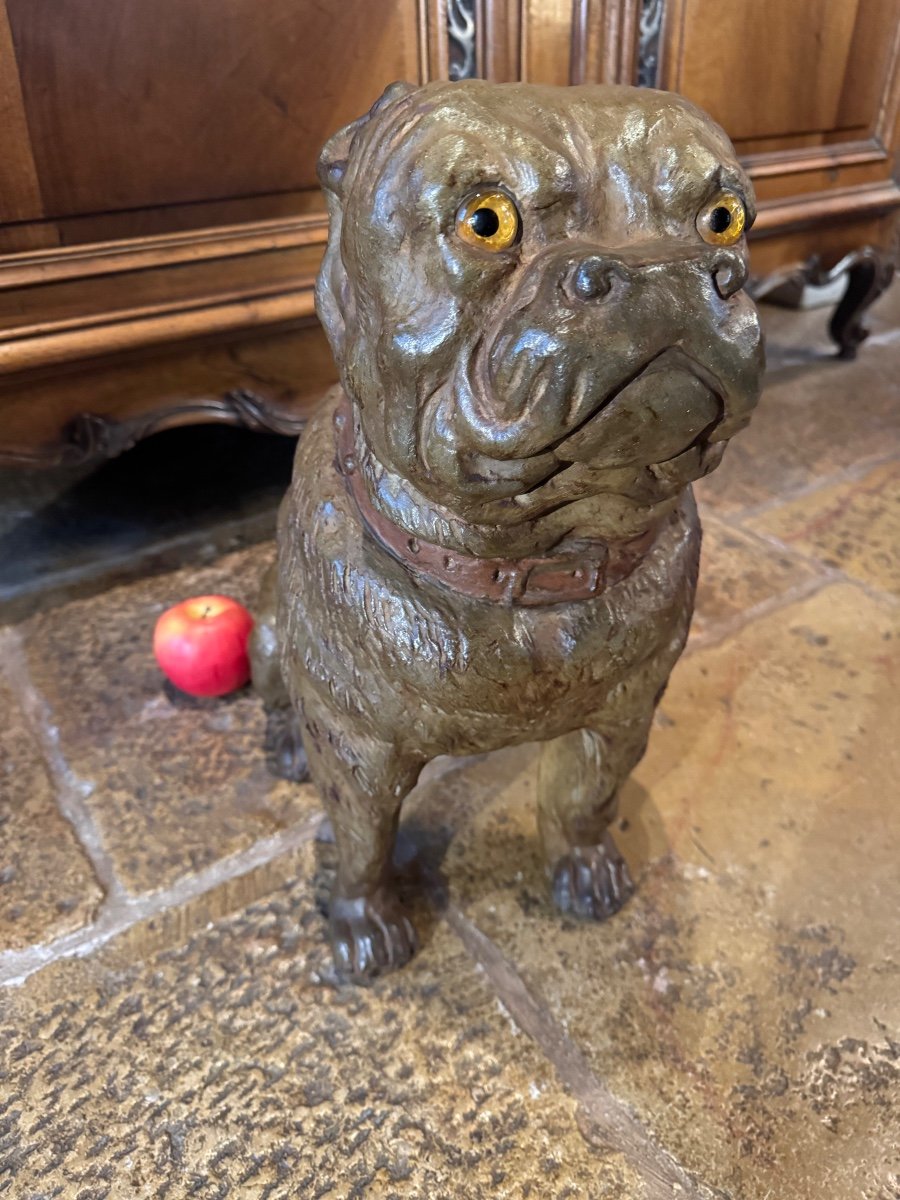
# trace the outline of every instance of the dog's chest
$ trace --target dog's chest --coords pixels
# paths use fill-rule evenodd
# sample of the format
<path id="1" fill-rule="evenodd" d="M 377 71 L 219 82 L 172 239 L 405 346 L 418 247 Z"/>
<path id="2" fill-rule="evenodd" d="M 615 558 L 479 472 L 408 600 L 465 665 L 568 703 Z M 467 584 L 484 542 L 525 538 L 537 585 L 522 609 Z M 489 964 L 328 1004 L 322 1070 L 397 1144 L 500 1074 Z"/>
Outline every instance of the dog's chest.
<path id="1" fill-rule="evenodd" d="M 529 736 L 547 736 L 582 724 L 586 713 L 604 708 L 641 671 L 664 679 L 686 636 L 692 603 L 699 533 L 689 511 L 677 517 L 667 538 L 628 579 L 590 600 L 526 607 L 479 601 L 420 578 L 371 540 L 333 464 L 332 444 L 324 429 L 312 427 L 305 434 L 280 531 L 281 606 L 279 620 L 287 675 L 298 692 L 310 686 L 349 716 L 365 713 L 375 723 L 416 725 L 419 739 L 438 726 L 454 746 L 483 747 Z"/>

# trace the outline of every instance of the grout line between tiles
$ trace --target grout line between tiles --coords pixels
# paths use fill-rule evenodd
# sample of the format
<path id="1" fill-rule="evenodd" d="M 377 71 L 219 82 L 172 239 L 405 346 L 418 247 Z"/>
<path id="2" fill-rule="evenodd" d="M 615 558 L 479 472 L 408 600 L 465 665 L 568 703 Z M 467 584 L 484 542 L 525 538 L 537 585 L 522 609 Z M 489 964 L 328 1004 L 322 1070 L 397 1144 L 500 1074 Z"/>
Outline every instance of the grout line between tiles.
<path id="1" fill-rule="evenodd" d="M 31 679 L 27 664 L 22 636 L 15 628 L 8 628 L 0 632 L 0 656 L 5 674 L 21 706 L 31 732 L 40 749 L 54 792 L 58 808 L 71 827 L 106 895 L 107 902 L 119 899 L 125 894 L 96 823 L 85 802 L 95 787 L 91 781 L 79 778 L 71 769 L 60 746 L 58 728 L 53 722 L 52 710 Z"/>
<path id="2" fill-rule="evenodd" d="M 839 583 L 853 586 L 862 591 L 871 599 L 894 606 L 900 604 L 900 599 L 892 593 L 875 587 L 859 577 L 851 575 L 840 568 L 834 567 L 813 555 L 803 552 L 792 545 L 784 542 L 772 534 L 761 530 L 743 530 L 768 548 L 776 550 L 780 553 L 794 558 L 805 565 L 819 572 L 824 583 L 830 584 Z"/>
<path id="3" fill-rule="evenodd" d="M 615 1096 L 591 1068 L 581 1050 L 549 1012 L 547 1004 L 531 991 L 513 964 L 489 937 L 454 904 L 450 902 L 443 907 L 444 916 L 470 955 L 488 978 L 498 998 L 515 1022 L 536 1044 L 554 1068 L 561 1082 L 577 1102 L 583 1119 L 578 1125 L 585 1139 L 598 1150 L 620 1152 L 643 1180 L 645 1200 L 695 1200 L 715 1196 L 726 1200 L 726 1195 L 699 1182 L 654 1141 L 650 1133 L 629 1106 Z M 444 890 L 432 880 L 439 893 Z"/>
<path id="4" fill-rule="evenodd" d="M 65 957 L 84 957 L 137 924 L 184 905 L 232 879 L 239 878 L 291 852 L 314 837 L 322 818 L 318 812 L 303 823 L 273 835 L 180 879 L 163 891 L 132 896 L 121 884 L 97 826 L 85 802 L 94 785 L 77 777 L 68 764 L 59 744 L 58 731 L 52 720 L 52 711 L 30 678 L 21 634 L 14 628 L 0 629 L 0 667 L 21 707 L 53 785 L 58 809 L 70 824 L 105 893 L 94 922 L 45 943 L 37 943 L 23 949 L 0 951 L 0 987 L 18 985 L 44 966 Z"/>
<path id="5" fill-rule="evenodd" d="M 163 891 L 134 897 L 123 893 L 106 902 L 94 924 L 46 943 L 33 945 L 23 950 L 11 950 L 0 953 L 0 987 L 16 987 L 42 968 L 63 958 L 88 956 L 113 939 L 136 925 L 175 909 L 210 892 L 218 886 L 243 876 L 295 851 L 315 837 L 322 819 L 322 813 L 315 813 L 302 823 L 258 841 L 248 848 L 218 860 L 207 867 L 182 878 Z"/>
<path id="6" fill-rule="evenodd" d="M 826 587 L 838 584 L 853 586 L 875 601 L 895 607 L 900 603 L 899 598 L 837 568 L 811 554 L 805 552 L 765 531 L 745 526 L 734 518 L 701 507 L 701 524 L 720 528 L 725 531 L 738 534 L 768 552 L 774 551 L 812 571 L 811 577 L 724 620 L 697 631 L 689 640 L 683 653 L 685 657 L 719 644 L 753 622 L 818 593 Z M 873 464 L 869 463 L 865 469 L 849 469 L 843 473 L 845 482 L 862 476 Z M 896 456 L 892 455 L 880 461 L 889 461 Z"/>
<path id="7" fill-rule="evenodd" d="M 744 522 L 766 514 L 774 510 L 794 503 L 829 487 L 856 480 L 878 467 L 897 460 L 897 450 L 868 457 L 828 475 L 821 476 L 792 490 L 787 490 L 757 504 L 727 513 L 718 512 L 700 498 L 701 517 L 705 513 L 734 528 L 745 529 Z"/>
<path id="8" fill-rule="evenodd" d="M 797 602 L 808 598 L 836 582 L 841 583 L 845 582 L 843 578 L 821 574 L 803 581 L 740 612 L 728 619 L 700 631 L 690 638 L 681 657 L 685 658 L 720 644 L 749 625 Z"/>

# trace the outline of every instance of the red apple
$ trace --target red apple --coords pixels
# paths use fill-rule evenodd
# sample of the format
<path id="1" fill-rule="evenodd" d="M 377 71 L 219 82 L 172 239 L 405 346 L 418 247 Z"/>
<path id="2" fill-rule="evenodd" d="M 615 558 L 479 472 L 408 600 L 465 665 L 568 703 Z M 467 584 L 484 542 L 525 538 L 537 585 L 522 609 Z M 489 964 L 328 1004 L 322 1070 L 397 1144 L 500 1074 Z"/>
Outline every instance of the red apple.
<path id="1" fill-rule="evenodd" d="M 224 695 L 244 685 L 251 675 L 247 644 L 254 623 L 251 615 L 238 601 L 223 595 L 208 595 L 187 599 L 164 612 L 157 621 L 153 641 L 154 653 L 159 666 L 170 681 L 181 690 L 193 696 L 208 697 Z"/>

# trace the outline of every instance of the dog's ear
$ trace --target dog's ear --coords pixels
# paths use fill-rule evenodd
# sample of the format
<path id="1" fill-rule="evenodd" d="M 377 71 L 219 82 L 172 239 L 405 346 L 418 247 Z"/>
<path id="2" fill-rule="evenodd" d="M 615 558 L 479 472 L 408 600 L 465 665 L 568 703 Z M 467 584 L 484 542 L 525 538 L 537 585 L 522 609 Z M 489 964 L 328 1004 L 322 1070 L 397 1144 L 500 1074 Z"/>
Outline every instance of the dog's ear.
<path id="1" fill-rule="evenodd" d="M 342 185 L 356 136 L 374 117 L 404 97 L 418 90 L 418 86 L 407 82 L 395 82 L 388 86 L 369 111 L 335 133 L 326 143 L 320 155 L 317 165 L 317 175 L 323 189 L 340 199 L 342 195 Z"/>
<path id="2" fill-rule="evenodd" d="M 336 362 L 343 375 L 347 330 L 355 327 L 355 296 L 343 262 L 341 247 L 345 178 L 359 134 L 371 121 L 405 97 L 418 90 L 416 85 L 398 82 L 390 85 L 367 113 L 333 135 L 323 148 L 317 166 L 318 177 L 325 194 L 329 216 L 328 242 L 316 283 L 316 311 L 328 337 Z"/>

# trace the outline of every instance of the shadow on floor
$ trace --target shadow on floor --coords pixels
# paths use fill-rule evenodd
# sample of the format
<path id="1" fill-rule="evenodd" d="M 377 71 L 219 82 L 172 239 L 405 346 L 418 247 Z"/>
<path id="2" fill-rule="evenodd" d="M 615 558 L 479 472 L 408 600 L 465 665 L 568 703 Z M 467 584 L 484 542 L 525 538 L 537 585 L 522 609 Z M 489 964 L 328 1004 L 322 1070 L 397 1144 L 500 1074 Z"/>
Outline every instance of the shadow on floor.
<path id="1" fill-rule="evenodd" d="M 86 471 L 5 472 L 0 487 L 0 621 L 11 621 L 79 595 L 89 594 L 124 579 L 199 562 L 273 535 L 277 506 L 290 479 L 295 440 L 218 426 L 194 426 L 163 432 L 142 442 L 121 457 Z"/>

